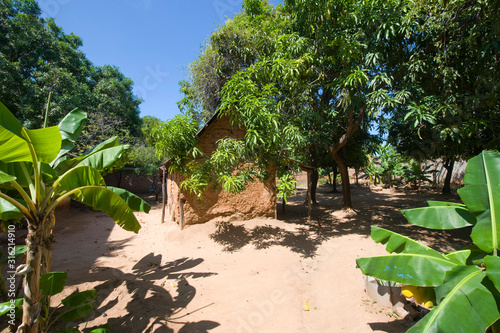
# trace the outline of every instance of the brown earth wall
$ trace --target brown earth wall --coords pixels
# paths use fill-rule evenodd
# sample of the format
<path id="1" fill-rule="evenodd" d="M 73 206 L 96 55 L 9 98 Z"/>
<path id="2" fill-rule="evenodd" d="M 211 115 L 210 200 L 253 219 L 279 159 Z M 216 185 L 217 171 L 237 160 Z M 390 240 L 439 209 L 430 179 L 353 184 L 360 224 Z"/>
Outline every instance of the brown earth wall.
<path id="1" fill-rule="evenodd" d="M 243 192 L 236 195 L 225 192 L 213 186 L 209 186 L 200 198 L 188 191 L 181 192 L 179 186 L 183 178 L 182 174 L 174 173 L 168 175 L 167 186 L 168 201 L 167 206 L 172 221 L 181 223 L 180 204 L 182 207 L 185 225 L 205 222 L 215 218 L 229 218 L 233 220 L 239 220 L 268 217 L 275 218 L 276 210 L 276 184 L 273 171 L 270 178 L 264 182 L 256 181 L 249 184 Z M 215 119 L 200 133 L 199 146 L 205 156 L 209 156 L 216 148 L 218 140 L 227 137 L 239 139 L 244 139 L 245 130 L 232 127 L 227 116 Z"/>

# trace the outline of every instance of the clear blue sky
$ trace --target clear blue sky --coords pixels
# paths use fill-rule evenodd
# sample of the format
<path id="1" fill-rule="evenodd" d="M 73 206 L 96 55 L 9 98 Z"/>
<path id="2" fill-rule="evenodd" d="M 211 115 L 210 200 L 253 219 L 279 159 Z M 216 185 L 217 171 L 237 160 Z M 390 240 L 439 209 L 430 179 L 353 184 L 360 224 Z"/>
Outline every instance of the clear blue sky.
<path id="1" fill-rule="evenodd" d="M 37 0 L 45 17 L 53 17 L 57 25 L 63 28 L 66 34 L 74 33 L 83 39 L 83 50 L 90 61 L 97 65 L 117 65 L 123 74 L 134 81 L 134 93 L 145 100 L 140 106 L 142 116 L 149 115 L 165 120 L 171 118 L 179 113 L 176 103 L 181 97 L 179 91 L 178 82 L 187 78 L 187 65 L 198 57 L 201 46 L 209 35 L 219 26 L 223 25 L 226 19 L 232 17 L 242 9 L 242 0 Z M 276 4 L 283 1 L 272 0 L 271 3 Z"/>

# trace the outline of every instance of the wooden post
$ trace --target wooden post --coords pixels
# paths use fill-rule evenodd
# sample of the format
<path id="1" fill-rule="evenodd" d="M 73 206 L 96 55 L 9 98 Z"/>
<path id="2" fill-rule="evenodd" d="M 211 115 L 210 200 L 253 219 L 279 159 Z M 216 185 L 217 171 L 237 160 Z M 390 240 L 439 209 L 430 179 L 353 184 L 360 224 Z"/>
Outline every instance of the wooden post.
<path id="1" fill-rule="evenodd" d="M 311 174 L 311 170 L 307 170 L 307 199 L 308 215 L 308 219 L 309 223 L 311 221 L 312 209 L 312 202 L 311 191 L 312 185 Z"/>
<path id="2" fill-rule="evenodd" d="M 166 169 L 167 168 L 163 167 L 162 174 L 163 175 L 162 180 L 162 212 L 161 223 L 164 223 L 165 221 L 165 215 L 166 197 Z"/>
<path id="3" fill-rule="evenodd" d="M 184 209 L 183 207 L 186 199 L 180 198 L 179 202 L 179 206 L 180 224 L 181 230 L 183 230 L 185 224 L 184 213 Z"/>

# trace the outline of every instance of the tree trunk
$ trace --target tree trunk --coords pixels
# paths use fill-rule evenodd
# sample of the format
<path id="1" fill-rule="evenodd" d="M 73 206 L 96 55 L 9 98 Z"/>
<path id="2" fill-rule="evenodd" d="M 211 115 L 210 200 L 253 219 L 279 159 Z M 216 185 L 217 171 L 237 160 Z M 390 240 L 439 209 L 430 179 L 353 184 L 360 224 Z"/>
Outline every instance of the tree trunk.
<path id="1" fill-rule="evenodd" d="M 447 160 L 443 165 L 447 172 L 444 182 L 444 184 L 442 192 L 444 194 L 450 194 L 451 192 L 451 181 L 454 165 L 455 161 L 453 160 Z"/>
<path id="2" fill-rule="evenodd" d="M 315 148 L 311 146 L 309 149 L 310 165 L 314 168 L 311 174 L 311 185 L 310 183 L 311 199 L 313 204 L 317 204 L 316 197 L 317 184 L 318 184 L 319 177 L 317 165 L 317 161 Z"/>
<path id="3" fill-rule="evenodd" d="M 337 164 L 338 167 L 340 171 L 342 183 L 343 197 L 343 208 L 348 208 L 352 209 L 351 193 L 350 188 L 350 184 L 348 170 L 347 166 L 343 159 L 340 155 L 338 151 L 336 152 L 332 152 L 332 156 Z"/>
<path id="4" fill-rule="evenodd" d="M 52 246 L 55 240 L 52 232 L 55 225 L 55 216 L 53 211 L 41 224 L 42 233 L 41 256 L 41 268 L 40 275 L 46 274 L 50 272 L 51 267 L 52 253 Z"/>
<path id="5" fill-rule="evenodd" d="M 39 322 L 38 319 L 42 308 L 41 299 L 41 294 L 39 289 L 40 271 L 42 255 L 42 230 L 39 224 L 37 229 L 34 229 L 31 223 L 29 225 L 29 232 L 27 236 L 26 243 L 27 246 L 26 259 L 27 272 L 24 280 L 24 294 L 23 307 L 22 324 L 17 328 L 17 333 L 38 333 Z"/>
<path id="6" fill-rule="evenodd" d="M 338 193 L 337 187 L 337 183 L 338 169 L 336 165 L 333 169 L 332 189 L 331 193 Z"/>

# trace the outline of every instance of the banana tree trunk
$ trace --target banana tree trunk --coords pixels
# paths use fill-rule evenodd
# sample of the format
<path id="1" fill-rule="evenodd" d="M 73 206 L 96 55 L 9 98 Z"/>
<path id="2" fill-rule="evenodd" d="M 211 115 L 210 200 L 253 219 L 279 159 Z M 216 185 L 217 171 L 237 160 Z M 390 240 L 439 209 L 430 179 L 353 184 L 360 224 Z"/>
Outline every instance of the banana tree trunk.
<path id="1" fill-rule="evenodd" d="M 34 228 L 33 226 L 38 224 L 32 223 L 30 222 L 28 227 L 29 231 L 26 241 L 27 248 L 26 257 L 26 268 L 27 272 L 24 281 L 24 294 L 23 307 L 22 324 L 17 328 L 17 333 L 37 333 L 39 325 L 38 318 L 42 309 L 41 298 L 41 294 L 39 288 L 40 273 L 42 253 L 42 239 L 43 233 L 40 227 Z"/>
<path id="2" fill-rule="evenodd" d="M 52 232 L 55 225 L 55 216 L 53 211 L 41 224 L 43 236 L 42 240 L 41 249 L 41 275 L 46 274 L 50 272 L 52 257 L 52 246 L 54 242 L 54 237 Z"/>

